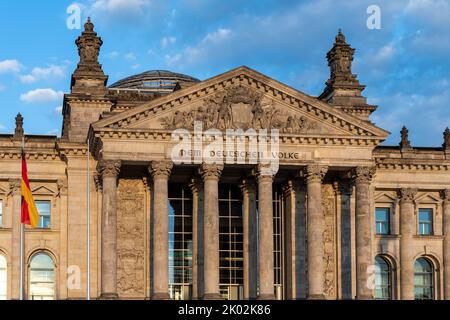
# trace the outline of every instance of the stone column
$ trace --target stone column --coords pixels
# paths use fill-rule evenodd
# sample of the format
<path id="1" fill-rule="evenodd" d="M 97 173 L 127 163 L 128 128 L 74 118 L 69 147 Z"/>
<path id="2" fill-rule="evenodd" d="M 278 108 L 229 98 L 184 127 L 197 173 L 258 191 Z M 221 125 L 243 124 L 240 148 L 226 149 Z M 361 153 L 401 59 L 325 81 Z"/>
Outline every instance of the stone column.
<path id="1" fill-rule="evenodd" d="M 444 228 L 443 226 L 444 236 L 443 250 L 444 256 L 444 296 L 445 300 L 450 300 L 450 189 L 442 191 L 443 201 L 443 208 Z"/>
<path id="2" fill-rule="evenodd" d="M 11 300 L 19 300 L 20 298 L 20 253 L 20 240 L 21 218 L 21 179 L 10 179 L 9 181 L 12 198 L 11 215 L 12 213 L 11 221 L 12 237 L 11 266 L 10 271 L 11 269 L 12 276 L 10 277 L 11 281 Z M 26 269 L 24 266 L 24 270 Z"/>
<path id="3" fill-rule="evenodd" d="M 356 245 L 356 299 L 363 300 L 373 299 L 373 291 L 368 284 L 368 278 L 370 274 L 367 272 L 370 265 L 374 265 L 374 259 L 372 256 L 372 239 L 371 234 L 372 228 L 370 206 L 370 184 L 375 173 L 375 167 L 358 167 L 354 169 L 353 175 L 355 186 L 356 218 L 355 223 L 356 237 L 355 241 Z"/>
<path id="4" fill-rule="evenodd" d="M 205 163 L 201 165 L 200 171 L 204 184 L 203 236 L 204 262 L 204 290 L 203 299 L 207 300 L 220 299 L 219 282 L 219 218 L 218 195 L 218 182 L 223 168 L 223 164 L 207 164 Z"/>
<path id="5" fill-rule="evenodd" d="M 314 165 L 309 165 L 304 172 L 307 184 L 307 261 L 308 283 L 308 299 L 324 299 L 324 260 L 323 235 L 325 224 L 322 203 L 322 181 L 328 169 L 326 166 Z"/>
<path id="6" fill-rule="evenodd" d="M 400 280 L 401 300 L 414 300 L 414 266 L 413 237 L 415 230 L 414 201 L 417 190 L 409 188 L 403 188 L 399 190 L 400 204 L 400 263 L 401 269 Z"/>
<path id="7" fill-rule="evenodd" d="M 258 268 L 257 253 L 257 229 L 256 206 L 256 189 L 254 181 L 244 180 L 241 185 L 241 189 L 243 193 L 243 248 L 244 270 L 244 299 L 256 299 L 257 295 L 257 272 Z"/>
<path id="8" fill-rule="evenodd" d="M 259 268 L 258 272 L 259 282 L 259 294 L 257 299 L 262 300 L 271 300 L 275 299 L 274 289 L 274 260 L 273 243 L 274 239 L 273 232 L 273 196 L 272 192 L 273 174 L 272 169 L 268 166 L 259 164 L 254 172 L 257 180 L 258 188 L 258 213 L 259 217 L 258 224 L 259 229 L 258 242 L 258 264 Z"/>
<path id="9" fill-rule="evenodd" d="M 286 274 L 286 298 L 290 300 L 296 299 L 296 297 L 298 277 L 296 265 L 297 265 L 296 246 L 301 243 L 296 231 L 296 197 L 297 197 L 293 181 L 288 181 L 286 185 L 282 187 L 285 201 L 285 236 L 286 242 L 285 240 Z"/>
<path id="10" fill-rule="evenodd" d="M 168 181 L 173 167 L 173 163 L 166 161 L 152 161 L 148 169 L 153 179 L 153 190 L 154 194 L 153 201 L 153 272 L 153 291 L 151 297 L 152 300 L 165 300 L 169 299 L 168 270 L 169 253 L 168 240 Z"/>
<path id="11" fill-rule="evenodd" d="M 121 161 L 109 160 L 101 160 L 98 164 L 97 169 L 102 178 L 103 193 L 102 198 L 102 232 L 101 255 L 101 292 L 100 299 L 118 299 L 117 288 L 117 180 L 121 165 Z"/>
<path id="12" fill-rule="evenodd" d="M 202 241 L 203 237 L 203 231 L 201 225 L 203 214 L 202 200 L 203 186 L 201 182 L 198 178 L 192 178 L 190 184 L 193 197 L 192 214 L 192 299 L 196 300 L 202 297 L 203 287 L 203 245 Z"/>

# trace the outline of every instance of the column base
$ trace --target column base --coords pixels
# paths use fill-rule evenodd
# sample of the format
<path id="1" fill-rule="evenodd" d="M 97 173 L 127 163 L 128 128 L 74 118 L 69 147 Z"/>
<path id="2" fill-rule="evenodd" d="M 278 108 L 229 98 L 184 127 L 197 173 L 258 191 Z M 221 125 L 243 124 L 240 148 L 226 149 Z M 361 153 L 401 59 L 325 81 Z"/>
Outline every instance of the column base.
<path id="1" fill-rule="evenodd" d="M 325 295 L 323 294 L 310 294 L 309 296 L 308 294 L 307 300 L 325 300 Z"/>
<path id="2" fill-rule="evenodd" d="M 171 296 L 167 293 L 154 293 L 153 295 L 152 293 L 151 300 L 171 300 L 170 297 Z"/>
<path id="3" fill-rule="evenodd" d="M 98 299 L 99 300 L 118 300 L 119 298 L 118 294 L 116 293 L 102 293 Z"/>
<path id="4" fill-rule="evenodd" d="M 273 294 L 261 294 L 257 296 L 256 300 L 275 300 L 275 295 Z"/>
<path id="5" fill-rule="evenodd" d="M 202 298 L 204 300 L 223 300 L 223 299 L 220 295 L 219 293 L 205 293 Z"/>

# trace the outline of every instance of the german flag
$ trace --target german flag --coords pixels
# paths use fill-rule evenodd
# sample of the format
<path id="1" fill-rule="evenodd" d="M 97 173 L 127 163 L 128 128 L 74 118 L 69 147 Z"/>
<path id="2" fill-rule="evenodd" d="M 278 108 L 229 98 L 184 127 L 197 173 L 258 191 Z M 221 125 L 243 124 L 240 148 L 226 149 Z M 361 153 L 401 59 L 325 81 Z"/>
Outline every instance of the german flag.
<path id="1" fill-rule="evenodd" d="M 21 192 L 22 197 L 21 200 L 21 223 L 24 224 L 29 225 L 33 228 L 37 227 L 39 219 L 39 215 L 33 198 L 29 183 L 27 171 L 27 165 L 24 152 L 22 152 L 22 169 Z"/>

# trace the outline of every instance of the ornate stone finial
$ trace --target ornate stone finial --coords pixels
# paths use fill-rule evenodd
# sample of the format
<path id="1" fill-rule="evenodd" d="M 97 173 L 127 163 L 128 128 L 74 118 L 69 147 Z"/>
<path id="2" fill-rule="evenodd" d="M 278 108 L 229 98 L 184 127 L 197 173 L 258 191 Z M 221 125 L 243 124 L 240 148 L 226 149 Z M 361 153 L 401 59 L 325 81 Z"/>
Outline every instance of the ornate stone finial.
<path id="1" fill-rule="evenodd" d="M 418 190 L 414 188 L 402 188 L 398 190 L 398 195 L 400 199 L 400 201 L 405 202 L 413 202 L 417 193 Z"/>
<path id="2" fill-rule="evenodd" d="M 98 162 L 97 166 L 97 170 L 100 175 L 104 178 L 105 177 L 117 177 L 120 171 L 121 165 L 121 161 L 119 160 L 102 160 Z"/>
<path id="3" fill-rule="evenodd" d="M 19 113 L 18 113 L 15 119 L 15 131 L 14 136 L 17 137 L 23 137 L 24 135 L 23 122 L 23 118 L 21 114 Z"/>
<path id="4" fill-rule="evenodd" d="M 376 172 L 376 168 L 374 167 L 356 167 L 353 171 L 352 176 L 354 180 L 355 184 L 360 184 L 362 183 L 369 184 L 372 180 Z"/>
<path id="5" fill-rule="evenodd" d="M 323 179 L 328 170 L 328 166 L 318 165 L 316 165 L 312 164 L 314 165 L 309 165 L 305 168 L 302 170 L 302 174 L 306 179 L 307 183 L 314 182 L 322 182 Z"/>
<path id="6" fill-rule="evenodd" d="M 170 175 L 173 168 L 173 163 L 169 161 L 152 161 L 148 169 L 150 174 L 152 175 L 153 180 L 155 180 L 159 178 L 163 178 L 167 179 Z"/>
<path id="7" fill-rule="evenodd" d="M 445 151 L 450 151 L 450 129 L 447 127 L 443 133 L 444 140 L 443 147 Z"/>
<path id="8" fill-rule="evenodd" d="M 222 164 L 211 164 L 203 163 L 199 169 L 199 173 L 202 177 L 203 181 L 205 181 L 209 179 L 214 179 L 218 180 L 220 178 L 224 165 Z"/>
<path id="9" fill-rule="evenodd" d="M 80 57 L 80 61 L 74 73 L 88 72 L 101 73 L 103 76 L 103 72 L 100 65 L 98 61 L 99 52 L 103 42 L 101 38 L 97 36 L 97 34 L 94 30 L 94 26 L 89 17 L 88 20 L 85 24 L 85 28 L 80 37 L 75 42 L 78 48 L 79 55 Z"/>
<path id="10" fill-rule="evenodd" d="M 346 40 L 341 28 L 339 28 L 338 33 L 335 39 L 335 42 L 341 44 L 346 44 Z"/>
<path id="11" fill-rule="evenodd" d="M 408 133 L 409 133 L 408 129 L 404 126 L 403 125 L 401 132 L 400 130 L 401 137 L 401 141 L 399 145 L 400 145 L 401 150 L 405 150 L 412 149 L 410 142 L 408 139 Z"/>

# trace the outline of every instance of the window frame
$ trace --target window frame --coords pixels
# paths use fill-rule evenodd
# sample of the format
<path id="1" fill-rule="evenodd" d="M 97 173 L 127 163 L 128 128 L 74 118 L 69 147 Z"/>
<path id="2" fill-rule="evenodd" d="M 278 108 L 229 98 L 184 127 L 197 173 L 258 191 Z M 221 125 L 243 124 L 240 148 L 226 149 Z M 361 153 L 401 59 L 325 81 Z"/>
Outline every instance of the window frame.
<path id="1" fill-rule="evenodd" d="M 387 299 L 381 298 L 374 298 L 377 300 L 394 300 L 394 269 L 392 261 L 387 257 L 383 255 L 380 254 L 375 256 L 375 265 L 376 263 L 376 259 L 378 258 L 382 260 L 387 265 L 388 271 L 387 270 L 388 278 L 388 283 L 387 285 L 389 296 Z M 374 297 L 375 295 L 375 291 L 377 288 L 377 286 L 375 282 L 374 293 Z M 382 287 L 382 288 L 387 286 L 379 286 Z"/>
<path id="2" fill-rule="evenodd" d="M 27 268 L 27 278 L 26 280 L 27 296 L 26 296 L 28 300 L 35 300 L 31 298 L 31 287 L 32 281 L 31 276 L 33 259 L 37 256 L 41 254 L 47 255 L 50 259 L 52 263 L 53 267 L 53 273 L 54 277 L 53 284 L 53 299 L 50 300 L 58 300 L 58 267 L 54 255 L 50 252 L 46 250 L 38 250 L 31 254 L 29 257 Z M 50 270 L 45 268 L 39 268 L 35 270 L 39 270 Z M 43 281 L 38 281 L 42 283 L 48 283 Z"/>
<path id="3" fill-rule="evenodd" d="M 437 298 L 437 290 L 436 285 L 438 282 L 436 278 L 437 274 L 437 272 L 436 267 L 433 261 L 429 258 L 425 256 L 418 256 L 414 261 L 414 300 L 436 300 Z M 418 274 L 422 276 L 425 275 L 429 275 L 431 282 L 429 286 L 425 286 L 421 285 L 417 287 L 424 288 L 430 288 L 431 290 L 431 298 L 429 299 L 417 299 L 416 296 L 416 287 L 415 280 L 416 274 L 417 274 L 415 265 L 421 259 L 428 263 L 431 268 L 431 273 L 426 273 L 422 272 Z"/>
<path id="4" fill-rule="evenodd" d="M 44 230 L 48 230 L 52 229 L 52 213 L 53 201 L 50 199 L 46 198 L 42 197 L 44 198 L 37 197 L 35 200 L 36 208 L 38 209 L 39 219 L 37 229 Z M 39 210 L 37 204 L 40 202 L 47 202 L 49 205 L 49 212 L 48 217 L 49 221 L 48 223 L 48 227 L 42 226 L 41 225 L 41 220 L 43 216 Z"/>
<path id="5" fill-rule="evenodd" d="M 381 236 L 387 236 L 392 234 L 391 227 L 391 222 L 392 218 L 391 213 L 391 207 L 385 206 L 376 206 L 375 209 L 375 218 L 375 234 Z M 378 230 L 378 226 L 379 220 L 377 220 L 377 210 L 379 209 L 383 209 L 387 210 L 387 218 L 388 220 L 386 221 L 387 225 L 387 233 L 379 233 Z"/>
<path id="6" fill-rule="evenodd" d="M 417 221 L 416 225 L 417 231 L 417 235 L 422 237 L 433 236 L 435 233 L 435 210 L 433 207 L 429 206 L 422 206 L 417 209 Z M 431 212 L 430 217 L 431 221 L 428 222 L 430 227 L 430 233 L 421 233 L 421 224 L 425 224 L 426 223 L 421 223 L 420 216 L 421 210 L 425 210 Z"/>

